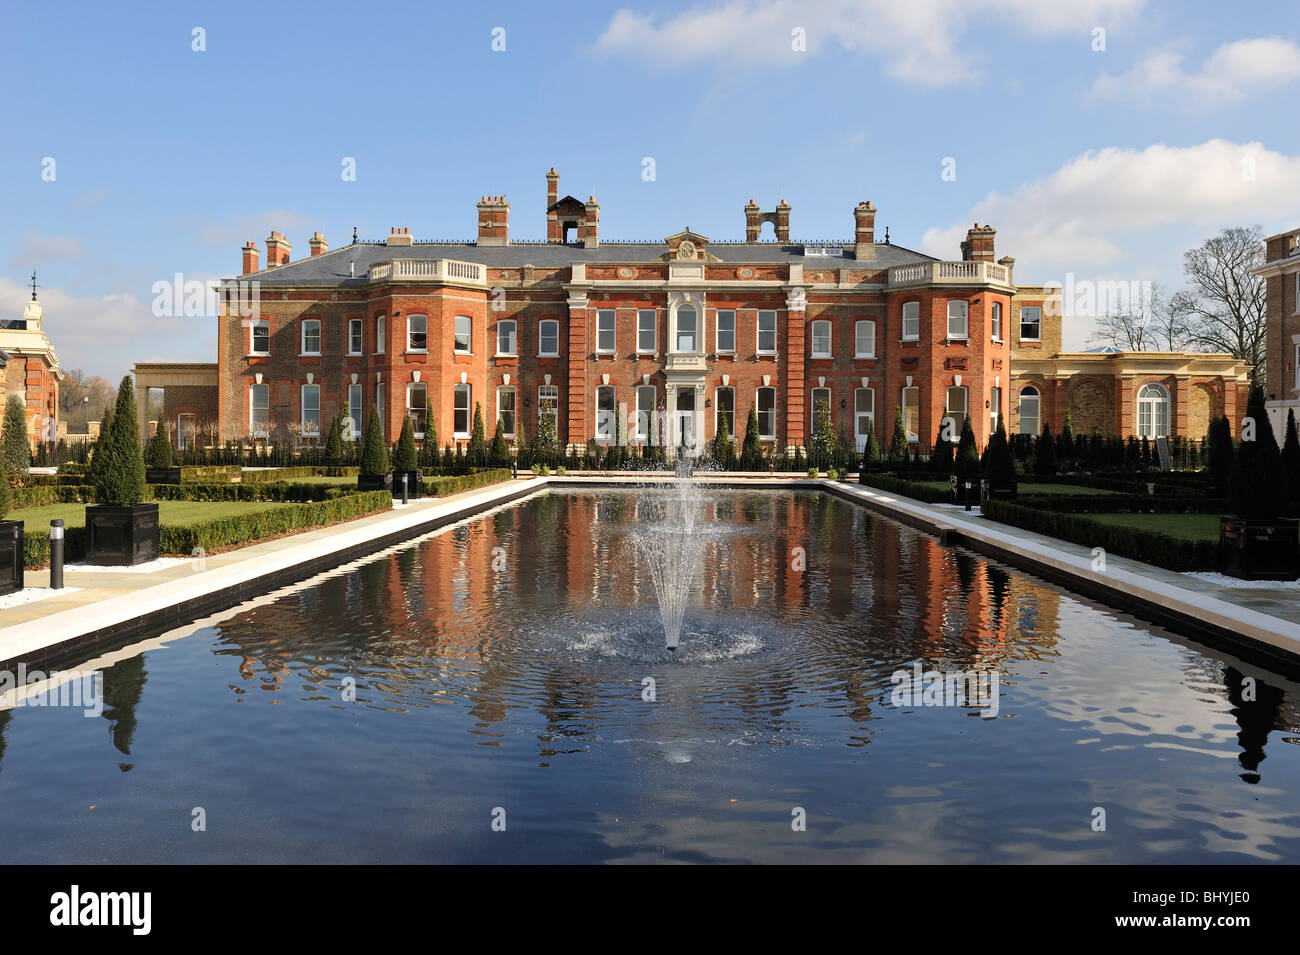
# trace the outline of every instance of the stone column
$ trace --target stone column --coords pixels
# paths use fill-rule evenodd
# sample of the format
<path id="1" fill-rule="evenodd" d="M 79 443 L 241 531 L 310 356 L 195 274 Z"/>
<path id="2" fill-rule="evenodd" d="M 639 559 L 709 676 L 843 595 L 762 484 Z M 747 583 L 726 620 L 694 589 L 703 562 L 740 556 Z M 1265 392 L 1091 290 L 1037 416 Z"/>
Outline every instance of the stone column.
<path id="1" fill-rule="evenodd" d="M 786 390 L 786 423 L 785 438 L 788 452 L 792 454 L 794 446 L 807 445 L 805 404 L 805 347 L 806 325 L 806 296 L 803 289 L 798 287 L 791 290 L 787 298 L 786 346 L 783 373 Z"/>
<path id="2" fill-rule="evenodd" d="M 569 296 L 568 363 L 565 440 L 568 446 L 585 446 L 589 432 L 587 428 L 587 363 L 589 347 L 588 340 L 590 311 L 586 294 L 577 293 Z"/>

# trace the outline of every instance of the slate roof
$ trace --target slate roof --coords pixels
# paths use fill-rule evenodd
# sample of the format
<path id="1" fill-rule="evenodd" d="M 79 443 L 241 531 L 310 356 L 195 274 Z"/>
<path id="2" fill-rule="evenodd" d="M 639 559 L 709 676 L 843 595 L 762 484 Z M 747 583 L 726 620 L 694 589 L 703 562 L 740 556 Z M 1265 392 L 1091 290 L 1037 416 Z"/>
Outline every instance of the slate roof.
<path id="1" fill-rule="evenodd" d="M 574 245 L 519 243 L 506 246 L 479 246 L 472 242 L 418 242 L 410 246 L 388 246 L 382 243 L 360 242 L 252 275 L 264 286 L 366 286 L 372 264 L 394 259 L 449 259 L 498 267 L 519 267 L 527 264 L 540 268 L 566 267 L 579 262 L 620 263 L 643 263 L 656 261 L 668 251 L 666 243 L 605 242 L 592 250 Z M 876 259 L 866 262 L 851 257 L 852 243 L 842 243 L 851 253 L 845 257 L 804 254 L 804 245 L 769 242 L 755 244 L 710 242 L 705 251 L 725 263 L 743 264 L 802 263 L 809 268 L 884 268 L 936 259 L 897 245 L 876 243 Z M 355 278 L 351 275 L 351 263 L 355 261 Z"/>

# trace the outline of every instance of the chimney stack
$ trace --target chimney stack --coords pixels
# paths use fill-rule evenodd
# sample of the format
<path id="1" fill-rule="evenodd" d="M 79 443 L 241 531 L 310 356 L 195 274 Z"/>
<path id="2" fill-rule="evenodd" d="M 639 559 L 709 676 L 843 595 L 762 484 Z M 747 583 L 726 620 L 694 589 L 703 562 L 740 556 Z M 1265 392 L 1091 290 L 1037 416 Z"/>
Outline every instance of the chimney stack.
<path id="1" fill-rule="evenodd" d="M 478 232 L 477 245 L 482 246 L 504 246 L 509 244 L 508 235 L 508 223 L 509 205 L 504 196 L 484 196 L 477 206 L 478 212 Z"/>
<path id="2" fill-rule="evenodd" d="M 290 260 L 291 245 L 280 232 L 272 231 L 266 241 L 267 249 L 267 268 L 273 268 L 288 264 Z"/>
<path id="3" fill-rule="evenodd" d="M 563 231 L 558 217 L 558 213 L 552 209 L 558 201 L 558 186 L 559 176 L 553 166 L 546 175 L 547 183 L 547 243 L 552 244 L 561 244 L 563 240 Z"/>
<path id="4" fill-rule="evenodd" d="M 753 244 L 759 241 L 761 231 L 762 219 L 759 207 L 752 197 L 744 207 L 746 223 L 745 230 L 747 244 Z"/>
<path id="5" fill-rule="evenodd" d="M 389 235 L 386 240 L 385 245 L 390 247 L 395 246 L 411 246 L 415 243 L 409 233 L 409 228 L 405 227 L 400 228 L 392 227 Z"/>
<path id="6" fill-rule="evenodd" d="M 317 230 L 309 240 L 310 254 L 313 257 L 328 252 L 328 243 Z"/>
<path id="7" fill-rule="evenodd" d="M 789 219 L 791 207 L 783 197 L 776 208 L 776 235 L 778 242 L 787 243 L 790 241 L 790 223 Z"/>
<path id="8" fill-rule="evenodd" d="M 259 251 L 252 240 L 248 240 L 242 250 L 242 259 L 243 265 L 242 274 L 246 275 L 254 272 L 259 271 Z"/>
<path id="9" fill-rule="evenodd" d="M 585 219 L 578 225 L 577 236 L 584 248 L 598 248 L 598 225 L 599 205 L 595 200 L 593 195 L 585 205 Z"/>
<path id="10" fill-rule="evenodd" d="M 860 260 L 870 260 L 875 258 L 874 237 L 874 221 L 876 210 L 868 200 L 857 205 L 854 210 L 855 224 L 855 257 Z"/>
<path id="11" fill-rule="evenodd" d="M 963 261 L 982 261 L 993 262 L 995 257 L 994 249 L 996 229 L 987 225 L 981 227 L 977 221 L 972 229 L 968 230 L 966 241 L 961 243 L 961 250 Z"/>

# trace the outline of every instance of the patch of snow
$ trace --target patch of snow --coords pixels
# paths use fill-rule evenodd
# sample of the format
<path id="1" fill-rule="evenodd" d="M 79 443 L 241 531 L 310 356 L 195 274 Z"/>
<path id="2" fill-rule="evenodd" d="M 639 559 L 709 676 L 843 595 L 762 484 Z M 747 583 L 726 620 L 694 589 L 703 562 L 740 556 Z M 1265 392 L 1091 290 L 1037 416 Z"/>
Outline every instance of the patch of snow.
<path id="1" fill-rule="evenodd" d="M 1238 589 L 1281 590 L 1292 592 L 1300 592 L 1300 581 L 1283 581 L 1249 580 L 1234 577 L 1213 572 L 1186 572 L 1181 575 L 1219 587 Z"/>
<path id="2" fill-rule="evenodd" d="M 132 566 L 89 565 L 83 562 L 65 564 L 65 572 L 126 573 L 146 574 L 168 569 L 177 566 L 191 563 L 197 558 L 189 557 L 162 557 L 151 561 Z"/>
<path id="3" fill-rule="evenodd" d="M 0 597 L 0 610 L 8 609 L 62 594 L 76 592 L 82 588 L 70 587 L 65 587 L 61 589 L 55 589 L 47 587 L 27 587 L 22 590 Z"/>

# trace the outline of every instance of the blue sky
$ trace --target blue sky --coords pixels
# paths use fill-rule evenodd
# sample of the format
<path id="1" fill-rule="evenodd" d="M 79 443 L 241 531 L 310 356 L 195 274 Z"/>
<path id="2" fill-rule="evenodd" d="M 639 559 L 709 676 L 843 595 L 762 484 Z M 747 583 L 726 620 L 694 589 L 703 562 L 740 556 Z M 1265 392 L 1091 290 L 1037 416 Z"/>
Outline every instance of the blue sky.
<path id="1" fill-rule="evenodd" d="M 715 238 L 743 239 L 743 205 L 752 195 L 764 210 L 789 200 L 793 238 L 850 238 L 854 204 L 870 198 L 895 242 L 952 259 L 971 221 L 997 226 L 997 255 L 1013 255 L 1021 283 L 1083 278 L 1181 282 L 1181 252 L 1224 226 L 1260 223 L 1269 234 L 1300 225 L 1300 29 L 1293 4 L 1163 4 L 1138 0 L 934 0 L 928 3 L 768 0 L 680 3 L 357 4 L 321 2 L 308 5 L 6 4 L 1 14 L 4 142 L 0 147 L 0 312 L 17 315 L 32 267 L 39 269 L 48 332 L 65 366 L 118 379 L 135 360 L 215 359 L 215 319 L 153 316 L 153 284 L 176 274 L 201 280 L 238 272 L 242 242 L 282 231 L 300 258 L 318 229 L 333 247 L 407 225 L 417 238 L 471 238 L 479 196 L 504 193 L 511 202 L 511 235 L 544 238 L 545 170 L 557 167 L 562 194 L 597 195 L 604 238 L 661 238 L 686 226 Z M 1083 344 L 1085 320 L 1066 328 L 1071 344 Z M 340 176 L 344 157 L 356 159 L 356 181 Z M 940 178 L 946 157 L 956 160 L 956 179 Z M 655 180 L 642 179 L 643 158 L 654 158 Z M 505 29 L 505 51 L 492 50 L 496 27 Z M 204 30 L 205 51 L 193 50 L 195 27 Z"/>

